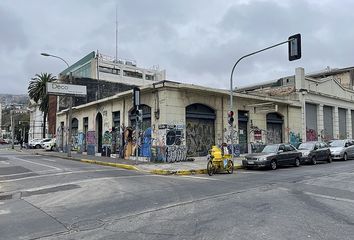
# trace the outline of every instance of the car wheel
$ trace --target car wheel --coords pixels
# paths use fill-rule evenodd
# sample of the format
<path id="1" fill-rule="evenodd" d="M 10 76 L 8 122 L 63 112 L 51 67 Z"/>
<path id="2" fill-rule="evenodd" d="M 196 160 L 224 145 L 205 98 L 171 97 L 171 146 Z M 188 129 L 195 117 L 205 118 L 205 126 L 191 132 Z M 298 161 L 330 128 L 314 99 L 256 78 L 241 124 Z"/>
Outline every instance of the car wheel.
<path id="1" fill-rule="evenodd" d="M 41 146 L 37 144 L 35 147 L 37 149 L 41 148 L 39 147 Z"/>
<path id="2" fill-rule="evenodd" d="M 317 163 L 317 161 L 315 156 L 314 155 L 311 159 L 311 163 L 314 165 L 318 164 Z"/>
<path id="3" fill-rule="evenodd" d="M 273 170 L 276 170 L 277 168 L 277 162 L 275 160 L 271 160 L 270 164 L 270 168 Z"/>
<path id="4" fill-rule="evenodd" d="M 346 161 L 348 160 L 348 156 L 347 153 L 344 153 L 343 160 Z"/>
<path id="5" fill-rule="evenodd" d="M 330 163 L 332 162 L 332 157 L 329 153 L 328 159 L 327 157 L 327 162 Z"/>
<path id="6" fill-rule="evenodd" d="M 298 158 L 295 159 L 295 164 L 293 164 L 297 167 L 301 166 L 300 165 L 300 159 Z"/>

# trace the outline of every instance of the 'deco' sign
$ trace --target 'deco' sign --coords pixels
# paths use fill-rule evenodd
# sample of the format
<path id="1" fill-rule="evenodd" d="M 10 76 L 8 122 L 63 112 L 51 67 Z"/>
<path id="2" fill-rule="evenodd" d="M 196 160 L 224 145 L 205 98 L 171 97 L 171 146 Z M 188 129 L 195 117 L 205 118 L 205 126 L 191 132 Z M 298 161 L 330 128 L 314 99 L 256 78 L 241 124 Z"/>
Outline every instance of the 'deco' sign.
<path id="1" fill-rule="evenodd" d="M 80 85 L 64 84 L 60 83 L 56 83 L 50 82 L 52 83 L 47 83 L 47 94 L 58 95 L 67 95 L 82 96 L 86 96 L 87 92 L 86 90 L 86 86 Z"/>

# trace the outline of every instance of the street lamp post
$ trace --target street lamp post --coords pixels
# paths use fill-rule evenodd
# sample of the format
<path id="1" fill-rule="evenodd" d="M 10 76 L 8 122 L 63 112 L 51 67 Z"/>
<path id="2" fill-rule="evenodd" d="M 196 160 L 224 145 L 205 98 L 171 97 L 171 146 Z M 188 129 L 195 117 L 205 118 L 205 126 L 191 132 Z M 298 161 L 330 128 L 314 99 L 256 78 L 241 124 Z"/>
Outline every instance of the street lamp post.
<path id="1" fill-rule="evenodd" d="M 297 35 L 290 36 L 288 40 L 257 51 L 251 53 L 243 56 L 237 60 L 232 69 L 230 77 L 230 100 L 229 111 L 232 112 L 233 110 L 233 74 L 236 66 L 241 60 L 245 58 L 270 49 L 286 43 L 289 43 L 289 61 L 296 60 L 300 58 L 301 58 L 301 35 L 299 34 L 295 34 Z M 231 141 L 231 149 L 232 157 L 234 157 L 233 134 L 233 128 L 232 124 L 229 124 L 229 128 Z M 236 116 L 238 119 L 238 115 L 236 112 Z"/>
<path id="2" fill-rule="evenodd" d="M 67 156 L 70 157 L 71 157 L 71 153 L 72 137 L 72 108 L 73 100 L 72 96 L 69 97 L 69 101 L 68 126 L 68 130 L 67 141 L 68 145 L 67 150 Z M 41 53 L 42 56 L 48 57 L 52 57 L 57 58 L 61 60 L 66 64 L 68 68 L 70 67 L 67 61 L 66 61 L 62 58 L 58 56 L 46 53 Z M 70 72 L 69 78 L 70 80 L 70 84 L 72 84 L 72 72 Z"/>

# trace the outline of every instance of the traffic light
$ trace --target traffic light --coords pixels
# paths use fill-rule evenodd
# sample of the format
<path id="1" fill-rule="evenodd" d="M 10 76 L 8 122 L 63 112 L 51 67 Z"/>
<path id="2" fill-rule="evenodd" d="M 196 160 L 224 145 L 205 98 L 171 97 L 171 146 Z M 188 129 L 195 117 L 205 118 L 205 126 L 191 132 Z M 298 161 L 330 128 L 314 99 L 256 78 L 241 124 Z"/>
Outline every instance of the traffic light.
<path id="1" fill-rule="evenodd" d="M 301 58 L 301 34 L 297 34 L 292 36 L 291 36 L 287 39 L 289 40 L 288 45 L 288 53 L 289 61 L 291 61 L 296 60 Z"/>
<path id="2" fill-rule="evenodd" d="M 233 125 L 234 119 L 234 112 L 233 111 L 229 111 L 228 114 L 228 123 L 231 127 Z"/>
<path id="3" fill-rule="evenodd" d="M 133 89 L 133 93 L 132 98 L 133 104 L 135 107 L 140 105 L 140 89 L 138 87 L 134 87 Z"/>
<path id="4" fill-rule="evenodd" d="M 142 122 L 143 120 L 143 111 L 140 109 L 136 111 L 136 119 L 138 122 Z"/>

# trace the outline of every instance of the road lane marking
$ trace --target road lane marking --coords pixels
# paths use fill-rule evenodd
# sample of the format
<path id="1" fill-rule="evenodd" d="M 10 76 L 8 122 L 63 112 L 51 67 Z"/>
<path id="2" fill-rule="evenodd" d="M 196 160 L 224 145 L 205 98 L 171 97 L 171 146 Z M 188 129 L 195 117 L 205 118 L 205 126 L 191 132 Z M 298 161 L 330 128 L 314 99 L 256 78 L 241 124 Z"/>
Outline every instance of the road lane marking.
<path id="1" fill-rule="evenodd" d="M 8 165 L 11 164 L 7 161 L 0 161 L 0 163 Z"/>
<path id="2" fill-rule="evenodd" d="M 47 158 L 42 158 L 39 160 L 43 160 L 52 162 L 56 162 L 56 160 Z"/>
<path id="3" fill-rule="evenodd" d="M 25 180 L 32 179 L 47 177 L 57 176 L 64 175 L 74 174 L 81 173 L 101 172 L 108 171 L 124 171 L 124 170 L 125 169 L 96 169 L 98 170 L 93 170 L 75 171 L 63 172 L 51 174 L 45 174 L 37 176 L 32 176 L 20 178 L 16 179 L 2 180 L 0 182 L 13 182 Z M 129 170 L 125 170 L 126 171 L 128 171 Z"/>
<path id="4" fill-rule="evenodd" d="M 302 192 L 305 194 L 311 196 L 323 198 L 337 201 L 341 201 L 350 203 L 354 203 L 354 200 L 345 198 L 341 198 L 328 195 L 317 194 L 309 192 Z"/>
<path id="5" fill-rule="evenodd" d="M 0 210 L 0 215 L 3 215 L 11 213 L 11 211 L 7 210 Z"/>
<path id="6" fill-rule="evenodd" d="M 42 166 L 54 169 L 60 171 L 62 171 L 62 169 L 52 166 L 45 164 L 34 162 L 22 159 L 17 157 L 13 157 L 13 159 L 14 159 L 25 162 L 33 164 Z"/>
<path id="7" fill-rule="evenodd" d="M 138 175 L 134 176 L 126 176 L 108 177 L 94 178 L 90 179 L 86 179 L 68 182 L 60 184 L 52 184 L 39 187 L 24 189 L 16 190 L 16 192 L 29 192 L 42 190 L 50 188 L 58 187 L 72 184 L 77 185 L 81 184 L 86 183 L 97 181 L 107 180 L 122 179 L 136 178 L 147 177 L 156 177 L 156 175 Z"/>
<path id="8" fill-rule="evenodd" d="M 37 171 L 33 172 L 33 171 L 26 172 L 13 174 L 0 175 L 0 178 L 7 177 L 19 176 L 23 175 L 34 174 L 44 173 L 55 172 L 53 171 L 57 172 L 57 170 L 43 170 L 41 171 Z"/>
<path id="9" fill-rule="evenodd" d="M 199 179 L 204 180 L 208 180 L 219 181 L 223 181 L 220 179 L 206 177 L 194 176 L 182 175 L 177 177 L 186 178 Z"/>

